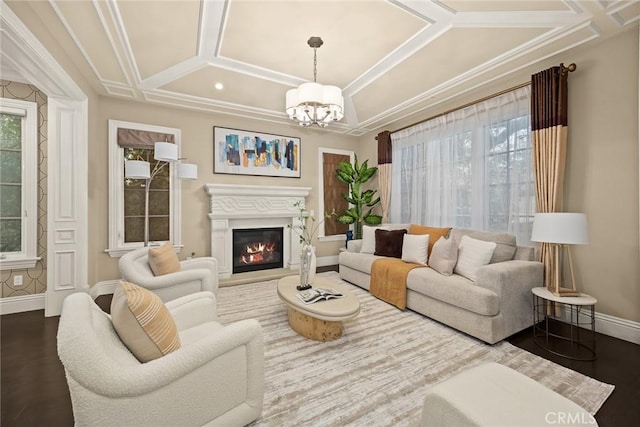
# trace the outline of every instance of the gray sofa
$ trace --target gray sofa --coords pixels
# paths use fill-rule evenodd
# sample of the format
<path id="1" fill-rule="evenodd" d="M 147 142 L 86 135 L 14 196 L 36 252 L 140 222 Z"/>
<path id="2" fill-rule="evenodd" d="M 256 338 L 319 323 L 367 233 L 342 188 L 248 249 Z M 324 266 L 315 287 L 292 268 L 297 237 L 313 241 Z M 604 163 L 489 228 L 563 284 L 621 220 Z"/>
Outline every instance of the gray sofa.
<path id="1" fill-rule="evenodd" d="M 407 308 L 459 330 L 488 343 L 493 344 L 532 325 L 532 288 L 543 286 L 543 264 L 534 260 L 535 248 L 517 246 L 515 236 L 504 233 L 496 233 L 454 228 L 449 235 L 459 243 L 464 235 L 480 240 L 496 242 L 497 246 L 490 263 L 478 270 L 476 283 L 458 274 L 445 276 L 428 267 L 412 269 L 407 278 Z M 362 240 L 353 240 L 348 243 L 347 250 L 339 254 L 339 272 L 342 279 L 368 290 L 370 281 L 370 272 L 373 261 L 381 257 L 372 254 L 360 253 Z M 401 225 L 392 228 L 405 228 Z"/>

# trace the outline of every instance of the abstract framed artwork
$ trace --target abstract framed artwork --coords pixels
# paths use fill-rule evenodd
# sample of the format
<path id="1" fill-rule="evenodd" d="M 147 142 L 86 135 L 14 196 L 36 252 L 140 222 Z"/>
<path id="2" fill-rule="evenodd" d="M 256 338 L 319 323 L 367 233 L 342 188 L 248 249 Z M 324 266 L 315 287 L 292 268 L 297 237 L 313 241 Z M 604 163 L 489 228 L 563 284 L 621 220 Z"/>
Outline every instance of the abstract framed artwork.
<path id="1" fill-rule="evenodd" d="M 257 132 L 220 127 L 214 126 L 214 173 L 301 178 L 301 138 L 269 134 Z"/>

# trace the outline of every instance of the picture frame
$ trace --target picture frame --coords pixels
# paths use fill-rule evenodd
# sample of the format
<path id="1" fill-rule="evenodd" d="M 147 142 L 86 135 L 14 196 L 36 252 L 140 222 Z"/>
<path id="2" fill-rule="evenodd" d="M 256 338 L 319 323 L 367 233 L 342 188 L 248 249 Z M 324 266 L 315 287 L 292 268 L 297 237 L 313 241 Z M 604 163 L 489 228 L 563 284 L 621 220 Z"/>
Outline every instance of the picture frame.
<path id="1" fill-rule="evenodd" d="M 214 174 L 227 174 L 301 178 L 301 139 L 297 137 L 285 136 L 245 130 L 213 126 L 213 136 Z"/>

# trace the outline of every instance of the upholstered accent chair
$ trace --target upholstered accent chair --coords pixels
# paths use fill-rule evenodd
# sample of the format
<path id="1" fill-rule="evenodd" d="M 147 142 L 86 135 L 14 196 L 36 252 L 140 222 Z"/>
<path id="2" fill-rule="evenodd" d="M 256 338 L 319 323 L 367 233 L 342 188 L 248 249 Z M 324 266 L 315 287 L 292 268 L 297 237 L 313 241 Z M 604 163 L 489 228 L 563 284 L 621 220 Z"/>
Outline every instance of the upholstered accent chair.
<path id="1" fill-rule="evenodd" d="M 210 291 L 217 295 L 218 287 L 218 276 L 217 259 L 210 257 L 201 257 L 190 260 L 180 261 L 180 271 L 158 276 L 154 275 L 149 263 L 148 252 L 149 248 L 145 247 L 131 251 L 120 258 L 119 267 L 123 279 L 154 292 L 165 302 L 199 291 Z"/>
<path id="2" fill-rule="evenodd" d="M 181 348 L 148 363 L 140 363 L 122 342 L 113 327 L 110 315 L 101 310 L 87 293 L 71 294 L 64 302 L 57 336 L 59 357 L 63 364 L 70 392 L 76 425 L 130 426 L 246 425 L 259 418 L 262 410 L 264 387 L 264 355 L 262 329 L 255 319 L 244 320 L 224 326 L 216 321 L 216 297 L 210 292 L 198 292 L 166 303 L 179 331 Z"/>

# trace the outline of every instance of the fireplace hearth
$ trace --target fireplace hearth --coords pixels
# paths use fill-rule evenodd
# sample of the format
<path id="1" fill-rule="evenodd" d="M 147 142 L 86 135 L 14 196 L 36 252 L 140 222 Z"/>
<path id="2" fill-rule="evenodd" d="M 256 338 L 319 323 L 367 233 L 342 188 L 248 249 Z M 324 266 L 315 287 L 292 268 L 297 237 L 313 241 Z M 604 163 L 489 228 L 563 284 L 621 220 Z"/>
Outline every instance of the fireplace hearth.
<path id="1" fill-rule="evenodd" d="M 283 267 L 283 227 L 277 227 L 273 228 L 233 229 L 233 274 L 246 272 L 279 268 Z"/>

